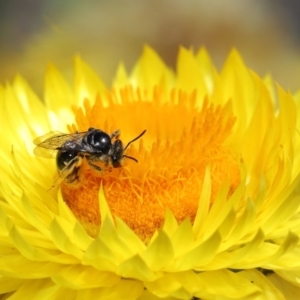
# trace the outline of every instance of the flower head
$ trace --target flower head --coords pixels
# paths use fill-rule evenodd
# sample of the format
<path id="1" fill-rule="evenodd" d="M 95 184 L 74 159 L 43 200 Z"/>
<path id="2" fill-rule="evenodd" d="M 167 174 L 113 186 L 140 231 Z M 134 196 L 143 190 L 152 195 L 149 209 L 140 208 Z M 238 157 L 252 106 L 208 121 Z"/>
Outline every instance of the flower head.
<path id="1" fill-rule="evenodd" d="M 253 72 L 247 69 L 236 51 L 232 51 L 220 74 L 216 71 L 204 49 L 195 54 L 185 49 L 180 49 L 176 73 L 167 68 L 154 51 L 147 47 L 130 75 L 120 66 L 111 87 L 107 87 L 79 57 L 75 58 L 75 85 L 72 89 L 54 66 L 50 65 L 46 75 L 45 103 L 44 105 L 20 76 L 11 84 L 1 88 L 1 136 L 0 215 L 0 292 L 18 298 L 31 293 L 45 299 L 75 298 L 88 299 L 95 297 L 103 299 L 181 299 L 267 299 L 270 295 L 277 299 L 287 298 L 291 289 L 299 297 L 300 291 L 298 287 L 300 222 L 299 215 L 299 181 L 300 147 L 298 111 L 299 95 L 293 96 L 274 84 L 271 78 L 261 79 Z M 34 156 L 32 139 L 52 130 L 59 130 L 67 133 L 86 132 L 91 126 L 110 134 L 120 129 L 120 135 L 111 140 L 122 140 L 124 146 L 146 129 L 145 134 L 125 149 L 120 168 L 115 168 L 106 161 L 96 161 L 97 168 L 92 166 L 86 155 L 82 155 L 72 180 L 62 179 L 58 189 L 49 190 L 57 175 L 55 161 Z"/>

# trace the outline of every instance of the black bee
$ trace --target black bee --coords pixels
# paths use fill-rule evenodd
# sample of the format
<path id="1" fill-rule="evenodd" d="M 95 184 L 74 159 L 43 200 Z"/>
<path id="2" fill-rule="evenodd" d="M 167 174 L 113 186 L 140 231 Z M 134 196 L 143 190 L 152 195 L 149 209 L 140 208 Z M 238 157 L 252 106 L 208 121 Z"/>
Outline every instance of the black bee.
<path id="1" fill-rule="evenodd" d="M 105 166 L 113 165 L 112 167 L 117 168 L 121 167 L 121 160 L 125 157 L 138 162 L 135 158 L 124 154 L 125 150 L 129 147 L 130 144 L 143 136 L 146 130 L 132 140 L 124 147 L 122 141 L 119 139 L 120 131 L 116 130 L 110 135 L 100 129 L 90 128 L 85 132 L 77 132 L 73 134 L 66 134 L 58 132 L 51 132 L 37 138 L 33 141 L 36 146 L 34 152 L 36 155 L 44 157 L 52 157 L 54 152 L 57 151 L 56 158 L 56 162 L 59 174 L 59 183 L 65 179 L 66 179 L 70 182 L 74 181 L 77 176 L 76 174 L 82 162 L 82 159 L 85 158 L 90 166 L 97 171 L 103 171 L 103 169 L 94 163 L 103 162 Z"/>

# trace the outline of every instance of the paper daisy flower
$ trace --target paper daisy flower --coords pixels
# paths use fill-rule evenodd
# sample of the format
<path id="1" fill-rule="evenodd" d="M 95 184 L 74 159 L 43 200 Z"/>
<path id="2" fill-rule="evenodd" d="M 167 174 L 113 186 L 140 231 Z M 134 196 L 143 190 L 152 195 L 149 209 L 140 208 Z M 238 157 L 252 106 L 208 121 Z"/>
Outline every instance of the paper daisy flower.
<path id="1" fill-rule="evenodd" d="M 44 101 L 40 100 L 20 76 L 0 89 L 0 123 L 1 129 L 0 172 L 0 299 L 132 299 L 300 299 L 300 236 L 299 197 L 300 149 L 299 94 L 293 96 L 272 82 L 271 78 L 261 79 L 252 71 L 246 68 L 237 52 L 232 51 L 220 73 L 216 71 L 206 51 L 202 49 L 195 54 L 190 50 L 180 49 L 176 72 L 168 68 L 151 48 L 146 48 L 130 75 L 120 66 L 111 87 L 106 87 L 93 71 L 79 58 L 75 59 L 75 84 L 72 88 L 52 64 L 47 69 Z M 79 152 L 73 155 L 82 157 L 80 163 L 63 175 L 56 165 L 54 150 L 53 159 L 40 158 L 33 153 L 35 138 L 56 130 L 69 134 L 87 132 L 89 128 L 100 129 L 109 135 L 120 129 L 120 134 L 112 138 L 111 142 L 122 141 L 123 147 L 146 129 L 145 134 L 129 145 L 120 158 L 121 167 L 113 168 L 111 151 L 100 161 L 94 161 L 100 169 L 92 168 L 88 156 Z"/>

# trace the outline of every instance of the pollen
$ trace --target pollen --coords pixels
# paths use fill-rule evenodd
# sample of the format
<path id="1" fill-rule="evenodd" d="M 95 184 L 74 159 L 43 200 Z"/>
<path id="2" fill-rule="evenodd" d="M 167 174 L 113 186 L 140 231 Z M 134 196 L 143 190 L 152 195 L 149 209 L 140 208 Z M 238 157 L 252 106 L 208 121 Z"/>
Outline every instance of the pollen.
<path id="1" fill-rule="evenodd" d="M 135 158 L 138 162 L 124 156 L 122 160 L 120 169 L 105 165 L 98 165 L 104 170 L 99 172 L 91 168 L 84 159 L 78 173 L 78 178 L 74 183 L 63 182 L 61 187 L 64 200 L 87 231 L 92 236 L 96 236 L 101 225 L 101 218 L 98 199 L 99 187 L 103 187 L 106 200 L 113 216 L 122 219 L 142 240 L 147 241 L 157 229 L 163 225 L 165 216 L 167 210 L 171 211 L 179 223 L 188 218 L 193 222 L 195 218 L 199 202 L 205 171 L 209 167 L 211 171 L 212 191 L 210 200 L 212 205 L 222 184 L 228 181 L 230 185 L 229 194 L 233 192 L 240 182 L 240 169 L 237 158 L 226 142 L 235 123 L 235 118 L 226 106 L 218 106 L 210 103 L 206 97 L 199 106 L 196 92 L 187 93 L 174 89 L 166 98 L 166 93 L 161 89 L 155 87 L 152 93 L 129 86 L 119 91 L 111 90 L 104 96 L 98 96 L 93 106 L 89 100 L 84 101 L 84 108 L 73 108 L 77 122 L 69 126 L 70 131 L 85 131 L 90 127 L 98 128 L 110 134 L 119 128 L 121 133 L 119 138 L 125 145 L 145 130 L 147 131 L 140 139 L 132 143 L 124 153 L 128 156 Z"/>

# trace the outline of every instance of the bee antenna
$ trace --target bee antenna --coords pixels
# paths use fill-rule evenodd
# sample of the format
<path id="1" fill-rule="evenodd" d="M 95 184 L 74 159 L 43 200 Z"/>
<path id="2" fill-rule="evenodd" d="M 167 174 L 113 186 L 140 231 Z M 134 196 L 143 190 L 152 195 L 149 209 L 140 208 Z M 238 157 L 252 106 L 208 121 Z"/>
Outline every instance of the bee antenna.
<path id="1" fill-rule="evenodd" d="M 130 156 L 124 155 L 121 157 L 125 157 L 130 159 L 133 160 L 138 163 L 138 160 L 135 158 Z"/>
<path id="2" fill-rule="evenodd" d="M 135 141 L 140 138 L 145 134 L 146 130 L 144 130 L 141 134 L 129 142 L 128 143 L 124 149 L 124 152 L 128 147 L 129 145 Z M 131 157 L 123 155 L 124 156 L 128 158 L 130 158 L 137 161 L 137 160 Z"/>

